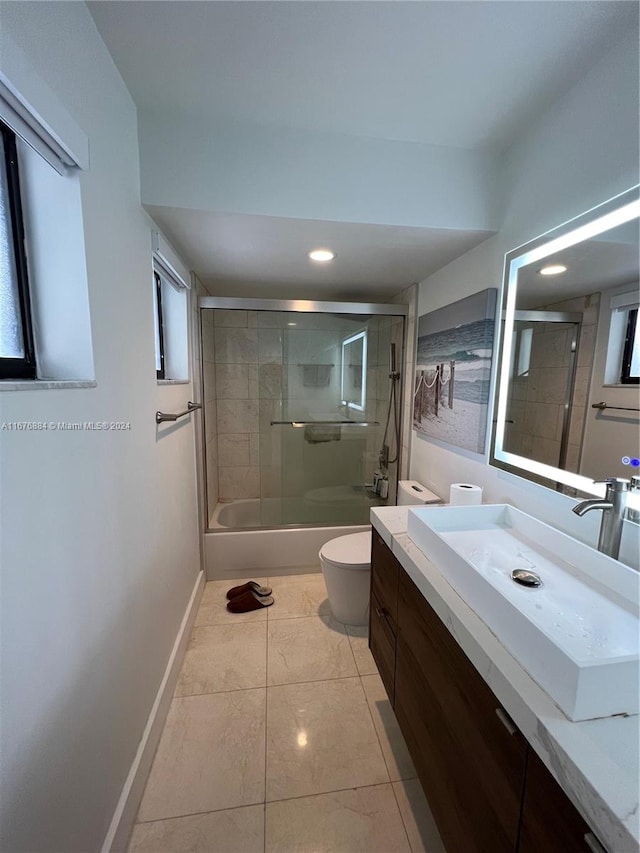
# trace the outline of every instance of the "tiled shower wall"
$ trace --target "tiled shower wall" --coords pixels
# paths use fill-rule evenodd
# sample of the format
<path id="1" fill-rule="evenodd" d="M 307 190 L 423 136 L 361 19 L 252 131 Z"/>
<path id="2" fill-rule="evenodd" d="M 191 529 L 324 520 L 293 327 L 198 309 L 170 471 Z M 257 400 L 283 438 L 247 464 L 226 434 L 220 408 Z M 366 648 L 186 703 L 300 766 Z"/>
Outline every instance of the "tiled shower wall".
<path id="1" fill-rule="evenodd" d="M 207 491 L 207 516 L 209 519 L 218 501 L 218 471 L 216 382 L 215 371 L 215 339 L 213 319 L 213 312 L 209 310 L 200 311 L 202 334 L 203 392 L 204 404 L 204 425 Z"/>

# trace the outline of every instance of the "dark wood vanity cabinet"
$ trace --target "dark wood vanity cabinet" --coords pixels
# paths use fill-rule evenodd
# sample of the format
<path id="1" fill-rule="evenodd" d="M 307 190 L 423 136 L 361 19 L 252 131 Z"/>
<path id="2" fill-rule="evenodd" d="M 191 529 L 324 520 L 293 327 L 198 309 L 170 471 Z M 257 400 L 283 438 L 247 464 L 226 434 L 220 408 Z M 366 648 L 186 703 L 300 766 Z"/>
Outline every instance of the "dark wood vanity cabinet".
<path id="1" fill-rule="evenodd" d="M 452 851 L 511 853 L 516 851 L 527 742 L 511 723 L 491 692 L 442 622 L 404 571 L 400 574 L 394 710 L 412 755 L 446 848 Z"/>
<path id="2" fill-rule="evenodd" d="M 527 766 L 526 781 L 522 811 L 519 853 L 537 853 L 556 850 L 566 853 L 586 853 L 600 849 L 597 843 L 588 844 L 588 839 L 591 835 L 589 827 L 575 808 L 562 789 L 533 750 L 529 748 Z"/>
<path id="3" fill-rule="evenodd" d="M 383 682 L 392 705 L 394 700 L 394 680 L 396 657 L 397 616 L 398 604 L 398 585 L 401 568 L 399 562 L 374 528 L 372 532 L 371 591 L 369 644 Z"/>
<path id="4" fill-rule="evenodd" d="M 374 529 L 372 539 L 370 646 L 445 845 L 453 853 L 565 853 L 588 850 L 584 837 L 589 829 L 562 790 L 524 739 L 459 645 Z"/>

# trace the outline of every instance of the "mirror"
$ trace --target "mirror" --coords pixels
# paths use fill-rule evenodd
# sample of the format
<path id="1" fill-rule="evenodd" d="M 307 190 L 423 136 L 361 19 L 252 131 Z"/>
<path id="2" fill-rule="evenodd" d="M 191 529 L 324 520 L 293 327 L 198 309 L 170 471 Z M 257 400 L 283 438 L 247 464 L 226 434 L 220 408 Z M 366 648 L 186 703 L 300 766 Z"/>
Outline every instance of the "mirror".
<path id="1" fill-rule="evenodd" d="M 366 403 L 366 375 L 367 353 L 367 332 L 364 330 L 353 335 L 343 341 L 342 346 L 341 393 L 341 403 L 359 411 L 364 411 Z"/>
<path id="2" fill-rule="evenodd" d="M 640 473 L 638 360 L 640 356 L 639 283 L 639 226 L 640 204 L 636 187 L 506 255 L 503 291 L 501 348 L 496 399 L 491 464 L 569 494 L 599 494 L 592 481 L 609 476 L 629 477 Z"/>

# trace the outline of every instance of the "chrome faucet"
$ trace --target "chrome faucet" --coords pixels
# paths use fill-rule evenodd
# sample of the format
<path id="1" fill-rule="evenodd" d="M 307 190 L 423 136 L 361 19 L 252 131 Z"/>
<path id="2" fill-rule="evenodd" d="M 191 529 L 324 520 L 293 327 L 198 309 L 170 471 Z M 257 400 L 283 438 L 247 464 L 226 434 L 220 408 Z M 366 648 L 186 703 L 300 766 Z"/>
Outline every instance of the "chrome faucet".
<path id="1" fill-rule="evenodd" d="M 612 477 L 602 481 L 594 481 L 594 483 L 606 483 L 606 493 L 604 499 L 594 499 L 582 501 L 573 507 L 572 511 L 579 516 L 583 516 L 589 511 L 597 509 L 602 510 L 602 517 L 597 548 L 601 552 L 618 560 L 624 518 L 625 520 L 626 514 L 628 491 L 636 486 L 628 479 Z"/>

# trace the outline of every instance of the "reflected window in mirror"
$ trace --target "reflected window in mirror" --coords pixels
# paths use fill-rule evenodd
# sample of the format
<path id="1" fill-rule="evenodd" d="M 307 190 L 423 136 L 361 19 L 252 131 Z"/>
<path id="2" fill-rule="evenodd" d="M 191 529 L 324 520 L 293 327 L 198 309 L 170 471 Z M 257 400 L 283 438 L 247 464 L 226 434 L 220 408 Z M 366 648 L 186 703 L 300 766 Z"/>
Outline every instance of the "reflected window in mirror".
<path id="1" fill-rule="evenodd" d="M 491 463 L 544 485 L 569 492 L 600 493 L 591 481 L 606 476 L 631 476 L 622 459 L 639 456 L 638 386 L 633 377 L 638 368 L 637 324 L 631 329 L 633 309 L 638 307 L 638 228 L 640 205 L 637 187 L 506 255 L 503 295 L 502 340 Z M 595 404 L 609 397 L 608 406 L 623 406 L 629 411 L 616 413 L 594 409 Z"/>
<path id="2" fill-rule="evenodd" d="M 620 380 L 621 384 L 638 384 L 640 380 L 640 328 L 638 324 L 638 306 L 628 311 L 627 320 L 627 326 L 623 351 L 623 355 Z"/>

